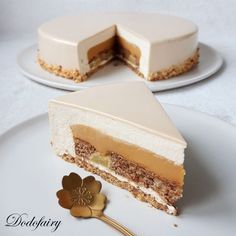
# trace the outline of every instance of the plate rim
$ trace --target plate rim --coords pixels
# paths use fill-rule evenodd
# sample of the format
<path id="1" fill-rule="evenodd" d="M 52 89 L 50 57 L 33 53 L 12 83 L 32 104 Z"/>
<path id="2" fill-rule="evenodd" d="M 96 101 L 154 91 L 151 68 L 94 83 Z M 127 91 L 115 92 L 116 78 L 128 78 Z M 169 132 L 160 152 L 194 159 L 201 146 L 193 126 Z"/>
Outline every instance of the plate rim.
<path id="1" fill-rule="evenodd" d="M 175 81 L 173 77 L 172 80 L 173 78 L 171 85 L 166 87 L 167 88 L 158 88 L 158 86 L 154 86 L 147 83 L 149 81 L 144 81 L 147 85 L 152 92 L 166 91 L 182 87 L 188 86 L 192 84 L 196 83 L 208 78 L 216 73 L 222 69 L 224 64 L 224 59 L 220 53 L 214 48 L 205 43 L 203 43 L 199 41 L 199 47 L 204 46 L 202 47 L 206 47 L 213 52 L 217 58 L 215 65 L 214 63 L 212 69 L 204 74 L 199 74 L 199 75 L 192 78 L 189 78 L 186 84 L 186 81 Z M 89 86 L 76 84 L 65 84 L 61 82 L 55 81 L 54 80 L 50 81 L 47 78 L 35 75 L 29 72 L 22 66 L 21 59 L 27 51 L 31 50 L 35 47 L 35 55 L 36 53 L 37 47 L 37 43 L 32 44 L 32 45 L 25 48 L 18 54 L 16 59 L 18 68 L 21 73 L 27 78 L 35 82 L 45 86 L 63 90 L 68 91 L 73 91 L 82 90 L 93 86 Z M 96 82 L 94 86 L 97 86 L 100 83 L 96 84 Z M 41 70 L 44 72 L 47 72 L 45 71 Z M 63 79 L 62 77 L 59 78 Z"/>

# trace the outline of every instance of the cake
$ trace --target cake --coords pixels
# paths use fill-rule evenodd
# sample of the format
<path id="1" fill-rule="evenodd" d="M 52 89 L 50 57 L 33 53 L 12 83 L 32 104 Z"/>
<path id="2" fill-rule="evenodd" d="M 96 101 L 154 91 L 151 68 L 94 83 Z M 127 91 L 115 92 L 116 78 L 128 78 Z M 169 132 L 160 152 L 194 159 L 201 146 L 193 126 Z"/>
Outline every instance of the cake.
<path id="1" fill-rule="evenodd" d="M 170 214 L 177 215 L 177 210 L 175 206 L 176 201 L 182 197 L 185 171 L 183 166 L 186 143 L 160 104 L 142 81 L 127 82 L 127 83 L 93 87 L 82 91 L 70 93 L 58 98 L 54 99 L 49 102 L 49 120 L 52 146 L 56 154 L 65 160 L 74 163 L 88 171 L 97 174 L 107 181 L 113 184 L 129 191 L 138 199 L 148 203 L 157 208 L 165 211 Z"/>
<path id="2" fill-rule="evenodd" d="M 159 14 L 155 13 L 112 13 L 100 14 L 82 14 L 78 16 L 55 19 L 40 26 L 38 30 L 38 61 L 42 68 L 57 75 L 79 82 L 86 80 L 92 74 L 116 58 L 121 60 L 140 76 L 149 81 L 166 79 L 186 72 L 193 68 L 198 62 L 199 58 L 198 45 L 198 29 L 196 25 L 190 21 L 179 17 Z"/>

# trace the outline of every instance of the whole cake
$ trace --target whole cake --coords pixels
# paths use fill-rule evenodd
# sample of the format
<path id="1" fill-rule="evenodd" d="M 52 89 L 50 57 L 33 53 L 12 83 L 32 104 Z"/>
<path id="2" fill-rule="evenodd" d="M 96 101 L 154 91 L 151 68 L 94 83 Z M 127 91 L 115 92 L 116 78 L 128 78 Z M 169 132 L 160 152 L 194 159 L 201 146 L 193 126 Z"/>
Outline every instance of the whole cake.
<path id="1" fill-rule="evenodd" d="M 186 147 L 186 142 L 170 120 L 168 116 L 159 103 L 143 82 L 130 82 L 128 83 L 100 86 L 68 94 L 50 101 L 49 106 L 49 116 L 51 136 L 51 143 L 57 155 L 70 162 L 75 163 L 79 166 L 89 171 L 99 175 L 104 179 L 113 184 L 130 191 L 136 198 L 149 203 L 156 208 L 162 209 L 170 214 L 178 214 L 175 205 L 176 201 L 182 197 L 185 171 L 183 166 L 184 158 L 184 151 Z"/>
<path id="2" fill-rule="evenodd" d="M 86 80 L 92 74 L 115 58 L 117 58 L 121 60 L 140 76 L 150 81 L 165 79 L 181 74 L 190 70 L 197 64 L 199 59 L 198 44 L 198 31 L 197 26 L 188 20 L 179 17 L 166 15 L 145 13 L 109 13 L 105 14 L 89 14 L 72 17 L 66 17 L 53 20 L 40 26 L 38 30 L 38 61 L 42 68 L 57 75 L 79 82 Z"/>

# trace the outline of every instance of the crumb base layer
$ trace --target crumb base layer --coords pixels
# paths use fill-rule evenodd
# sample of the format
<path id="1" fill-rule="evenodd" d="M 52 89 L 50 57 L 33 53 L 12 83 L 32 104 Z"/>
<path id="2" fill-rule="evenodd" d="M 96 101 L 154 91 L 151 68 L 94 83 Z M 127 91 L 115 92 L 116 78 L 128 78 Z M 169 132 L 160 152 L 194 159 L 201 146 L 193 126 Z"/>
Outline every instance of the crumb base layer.
<path id="1" fill-rule="evenodd" d="M 141 201 L 148 203 L 153 206 L 153 207 L 164 211 L 172 215 L 177 215 L 178 213 L 177 208 L 172 206 L 172 209 L 170 210 L 167 205 L 162 204 L 156 201 L 154 197 L 149 194 L 144 193 L 143 191 L 137 188 L 136 188 L 127 182 L 122 181 L 117 178 L 109 173 L 106 172 L 92 165 L 83 158 L 78 157 L 74 157 L 70 155 L 66 154 L 65 154 L 61 157 L 66 161 L 72 163 L 74 163 L 78 166 L 90 172 L 98 175 L 108 182 L 123 189 L 125 189 L 129 191 L 136 198 Z"/>
<path id="2" fill-rule="evenodd" d="M 80 74 L 79 70 L 75 69 L 74 70 L 70 69 L 66 69 L 59 65 L 54 65 L 48 64 L 43 60 L 39 58 L 38 57 L 37 61 L 41 68 L 48 72 L 53 74 L 67 79 L 72 80 L 77 83 L 83 82 L 83 81 L 87 80 L 89 76 L 101 69 L 108 64 L 113 60 L 113 58 L 109 60 L 104 62 L 89 72 L 83 75 Z"/>

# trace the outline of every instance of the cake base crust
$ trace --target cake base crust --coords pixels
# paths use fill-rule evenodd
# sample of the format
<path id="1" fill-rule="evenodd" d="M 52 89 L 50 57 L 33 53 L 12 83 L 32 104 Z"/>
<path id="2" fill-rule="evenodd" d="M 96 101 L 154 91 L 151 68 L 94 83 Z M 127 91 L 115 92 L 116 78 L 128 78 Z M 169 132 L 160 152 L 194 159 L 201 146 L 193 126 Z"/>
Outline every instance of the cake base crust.
<path id="1" fill-rule="evenodd" d="M 168 213 L 168 214 L 177 215 L 178 213 L 176 206 L 172 211 L 169 211 L 168 207 L 165 205 L 161 204 L 155 200 L 155 198 L 148 194 L 146 194 L 142 191 L 138 189 L 126 182 L 121 181 L 114 176 L 93 166 L 89 163 L 83 158 L 77 158 L 67 154 L 62 155 L 62 159 L 71 163 L 75 163 L 78 166 L 90 172 L 98 175 L 108 182 L 123 189 L 125 189 L 129 191 L 136 198 L 141 201 L 148 203 L 154 207 L 158 209 L 162 210 Z"/>
<path id="2" fill-rule="evenodd" d="M 87 79 L 87 75 L 81 75 L 79 71 L 79 70 L 76 69 L 72 70 L 63 68 L 61 65 L 54 65 L 46 63 L 44 60 L 38 57 L 37 60 L 38 64 L 42 67 L 41 68 L 51 73 L 64 78 L 72 80 L 76 82 L 81 82 L 86 80 Z"/>
<path id="3" fill-rule="evenodd" d="M 72 80 L 78 83 L 87 80 L 88 77 L 100 69 L 102 69 L 105 65 L 109 64 L 112 60 L 116 59 L 120 60 L 120 58 L 116 57 L 115 57 L 108 61 L 103 63 L 104 64 L 99 65 L 94 69 L 93 69 L 89 72 L 87 74 L 83 75 L 80 74 L 79 70 L 75 69 L 68 69 L 64 68 L 60 65 L 53 65 L 49 64 L 42 59 L 43 58 L 38 57 L 37 61 L 38 61 L 39 65 L 45 70 L 58 76 Z M 175 76 L 185 73 L 189 71 L 196 65 L 199 63 L 199 49 L 197 49 L 193 56 L 190 57 L 182 63 L 178 65 L 174 65 L 169 68 L 152 73 L 147 79 L 147 80 L 152 81 L 168 79 Z M 139 76 L 143 78 L 144 78 L 144 75 L 139 71 L 138 67 L 134 67 L 129 63 L 125 61 L 121 60 L 124 63 Z"/>

